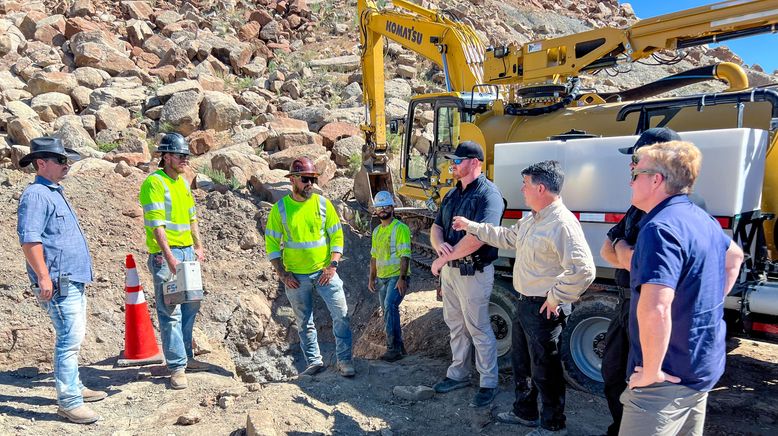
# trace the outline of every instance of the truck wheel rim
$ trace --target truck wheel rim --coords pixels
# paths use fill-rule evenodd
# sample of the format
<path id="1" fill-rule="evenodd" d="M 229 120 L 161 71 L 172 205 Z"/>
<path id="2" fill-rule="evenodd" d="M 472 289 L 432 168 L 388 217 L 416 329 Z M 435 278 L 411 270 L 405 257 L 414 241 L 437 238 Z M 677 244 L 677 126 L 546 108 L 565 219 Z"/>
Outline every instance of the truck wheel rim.
<path id="1" fill-rule="evenodd" d="M 610 320 L 604 317 L 590 317 L 577 324 L 572 333 L 570 339 L 570 344 L 571 352 L 574 362 L 579 370 L 587 377 L 599 382 L 603 382 L 601 371 L 602 361 L 602 354 L 605 344 L 604 340 Z"/>
<path id="2" fill-rule="evenodd" d="M 512 344 L 512 328 L 510 315 L 499 305 L 490 302 L 489 307 L 489 314 L 491 326 L 494 332 L 497 345 L 497 355 L 500 357 L 506 354 L 510 351 Z"/>

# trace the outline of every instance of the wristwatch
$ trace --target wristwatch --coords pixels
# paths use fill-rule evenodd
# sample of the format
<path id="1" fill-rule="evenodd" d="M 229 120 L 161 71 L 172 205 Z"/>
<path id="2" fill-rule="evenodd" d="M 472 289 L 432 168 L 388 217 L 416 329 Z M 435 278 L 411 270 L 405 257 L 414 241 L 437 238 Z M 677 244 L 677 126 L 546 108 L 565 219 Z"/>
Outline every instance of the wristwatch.
<path id="1" fill-rule="evenodd" d="M 616 246 L 621 239 L 622 241 L 622 238 L 614 238 L 614 240 L 612 242 L 612 247 L 615 249 Z"/>
<path id="2" fill-rule="evenodd" d="M 332 260 L 330 264 L 330 267 L 337 268 L 339 264 L 340 263 L 336 260 Z"/>

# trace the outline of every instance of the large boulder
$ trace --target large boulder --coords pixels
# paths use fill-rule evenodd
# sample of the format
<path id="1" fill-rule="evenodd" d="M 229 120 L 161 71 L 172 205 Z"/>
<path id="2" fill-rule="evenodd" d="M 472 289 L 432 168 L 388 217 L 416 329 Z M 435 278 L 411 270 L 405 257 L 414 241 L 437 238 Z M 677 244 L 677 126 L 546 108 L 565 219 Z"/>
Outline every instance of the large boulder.
<path id="1" fill-rule="evenodd" d="M 8 70 L 2 70 L 0 73 L 0 93 L 12 89 L 24 89 L 26 85 L 25 82 L 20 79 Z"/>
<path id="2" fill-rule="evenodd" d="M 386 98 L 397 98 L 405 100 L 409 100 L 412 94 L 412 89 L 410 85 L 406 80 L 400 79 L 392 79 L 394 80 L 385 81 L 385 92 Z"/>
<path id="3" fill-rule="evenodd" d="M 334 176 L 336 169 L 335 163 L 330 159 L 328 150 L 324 146 L 313 144 L 289 148 L 272 154 L 268 158 L 268 163 L 272 169 L 288 169 L 292 162 L 296 159 L 302 156 L 306 156 L 312 160 L 320 174 L 319 179 L 319 184 L 323 186 L 327 184 Z"/>
<path id="4" fill-rule="evenodd" d="M 122 9 L 126 15 L 133 19 L 144 20 L 148 20 L 154 12 L 153 8 L 148 1 L 142 1 L 121 1 L 121 5 Z"/>
<path id="5" fill-rule="evenodd" d="M 359 155 L 361 159 L 362 148 L 365 142 L 364 139 L 358 136 L 346 137 L 348 138 L 341 139 L 334 143 L 332 150 L 333 157 L 336 164 L 341 167 L 349 167 L 351 157 L 355 155 Z"/>
<path id="6" fill-rule="evenodd" d="M 230 95 L 214 91 L 205 91 L 203 101 L 200 110 L 201 117 L 203 121 L 203 125 L 205 129 L 212 129 L 216 131 L 221 131 L 230 129 L 235 126 L 240 119 L 241 115 L 240 107 Z"/>
<path id="7" fill-rule="evenodd" d="M 78 84 L 75 74 L 56 71 L 50 72 L 41 71 L 35 74 L 27 84 L 29 92 L 35 96 L 46 93 L 55 92 L 65 94 L 69 94 Z"/>
<path id="8" fill-rule="evenodd" d="M 34 138 L 45 135 L 45 131 L 41 125 L 34 119 L 29 119 L 17 118 L 12 120 L 7 124 L 6 128 L 9 138 L 14 142 L 29 147 L 30 141 Z"/>
<path id="9" fill-rule="evenodd" d="M 240 185 L 246 185 L 250 177 L 258 172 L 268 171 L 269 167 L 266 161 L 254 153 L 254 149 L 246 144 L 239 144 L 218 150 L 213 155 L 211 159 L 211 168 L 216 171 L 220 171 L 225 175 L 228 180 L 234 177 Z"/>
<path id="10" fill-rule="evenodd" d="M 146 87 L 142 84 L 141 80 L 135 77 L 117 77 L 111 79 L 108 85 L 94 90 L 90 96 L 90 107 L 97 108 L 104 105 L 113 106 L 122 106 L 134 111 L 140 110 L 146 100 Z"/>
<path id="11" fill-rule="evenodd" d="M 263 146 L 268 138 L 275 135 L 266 126 L 257 126 L 249 129 L 239 131 L 231 137 L 231 142 L 236 143 L 246 143 L 253 148 L 258 148 Z"/>
<path id="12" fill-rule="evenodd" d="M 142 47 L 146 40 L 154 35 L 153 31 L 149 25 L 145 21 L 139 20 L 132 20 L 127 23 L 127 29 L 126 27 L 128 41 L 135 47 Z"/>
<path id="13" fill-rule="evenodd" d="M 104 85 L 106 81 L 110 79 L 111 76 L 105 71 L 91 67 L 82 67 L 74 70 L 73 74 L 79 86 L 80 85 L 92 89 L 98 88 Z"/>
<path id="14" fill-rule="evenodd" d="M 52 136 L 60 138 L 63 142 L 64 146 L 73 149 L 83 156 L 101 157 L 102 153 L 98 150 L 96 144 L 84 127 L 82 123 L 76 120 L 72 120 L 64 123 Z"/>
<path id="15" fill-rule="evenodd" d="M 4 56 L 10 53 L 19 53 L 19 50 L 24 48 L 27 43 L 26 38 L 19 28 L 14 25 L 13 21 L 5 19 L 0 19 L 0 57 Z"/>
<path id="16" fill-rule="evenodd" d="M 118 133 L 118 138 L 116 142 L 118 145 L 115 149 L 105 154 L 103 158 L 114 163 L 124 162 L 129 166 L 133 167 L 148 163 L 151 159 L 151 155 L 144 133 L 137 129 L 127 129 Z"/>
<path id="17" fill-rule="evenodd" d="M 268 101 L 263 97 L 257 93 L 252 91 L 245 91 L 240 94 L 237 101 L 244 106 L 249 109 L 252 115 L 257 115 L 261 114 L 266 113 L 269 105 Z"/>
<path id="18" fill-rule="evenodd" d="M 288 113 L 289 117 L 305 121 L 312 132 L 317 132 L 325 125 L 330 122 L 334 121 L 330 110 L 322 106 L 312 106 L 294 110 Z"/>
<path id="19" fill-rule="evenodd" d="M 288 170 L 276 169 L 253 174 L 250 178 L 247 185 L 256 196 L 261 200 L 272 203 L 276 202 L 291 192 L 291 184 L 290 179 L 286 177 Z"/>
<path id="20" fill-rule="evenodd" d="M 120 106 L 103 106 L 97 110 L 95 114 L 96 118 L 96 129 L 99 130 L 109 129 L 116 130 L 125 130 L 131 121 L 131 115 L 129 110 Z"/>
<path id="21" fill-rule="evenodd" d="M 194 132 L 186 138 L 190 148 L 191 153 L 195 155 L 201 155 L 210 151 L 216 147 L 216 141 L 213 130 L 199 130 Z"/>
<path id="22" fill-rule="evenodd" d="M 70 47 L 73 54 L 76 66 L 81 67 L 94 67 L 105 71 L 113 76 L 130 71 L 138 70 L 136 66 L 125 52 L 121 51 L 114 46 L 106 35 L 100 31 L 92 31 L 90 32 L 81 32 L 73 36 L 70 41 Z"/>
<path id="23" fill-rule="evenodd" d="M 350 123 L 338 122 L 333 122 L 327 124 L 318 131 L 319 135 L 321 135 L 323 140 L 323 145 L 328 148 L 331 148 L 338 140 L 350 137 L 361 137 L 362 133 L 359 127 Z"/>
<path id="24" fill-rule="evenodd" d="M 158 89 L 156 93 L 158 99 L 164 104 L 171 96 L 180 92 L 189 91 L 195 91 L 199 93 L 203 90 L 199 82 L 195 80 L 184 80 L 172 83 L 163 86 Z"/>
<path id="25" fill-rule="evenodd" d="M 5 104 L 5 110 L 17 118 L 26 119 L 31 119 L 38 120 L 39 118 L 38 113 L 25 103 L 21 101 L 12 101 Z"/>
<path id="26" fill-rule="evenodd" d="M 43 121 L 52 122 L 60 116 L 74 114 L 74 110 L 71 98 L 68 94 L 53 92 L 49 92 L 34 97 L 31 102 L 31 107 L 39 116 Z"/>
<path id="27" fill-rule="evenodd" d="M 200 112 L 200 106 L 203 99 L 203 94 L 197 91 L 191 90 L 177 93 L 171 96 L 164 106 L 160 118 L 160 123 L 168 123 L 172 125 L 175 130 L 185 136 L 188 136 L 196 130 L 200 128 L 201 121 L 199 116 Z"/>

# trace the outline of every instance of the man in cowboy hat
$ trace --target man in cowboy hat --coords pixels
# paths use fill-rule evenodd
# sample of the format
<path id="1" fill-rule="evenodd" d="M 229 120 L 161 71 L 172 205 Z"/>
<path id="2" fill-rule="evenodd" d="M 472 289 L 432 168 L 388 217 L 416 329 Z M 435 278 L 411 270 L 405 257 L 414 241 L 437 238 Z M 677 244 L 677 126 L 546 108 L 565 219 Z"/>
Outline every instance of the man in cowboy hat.
<path id="1" fill-rule="evenodd" d="M 337 368 L 342 376 L 351 377 L 356 374 L 352 359 L 352 336 L 343 284 L 337 273 L 338 264 L 343 252 L 344 238 L 339 217 L 331 202 L 323 196 L 312 193 L 319 174 L 312 161 L 305 156 L 292 161 L 288 175 L 292 184 L 292 192 L 273 205 L 269 215 L 265 231 L 265 240 L 268 256 L 285 287 L 286 293 L 295 315 L 302 350 L 306 360 L 307 367 L 301 374 L 313 375 L 325 369 L 317 339 L 317 334 L 313 319 L 313 290 L 317 291 L 326 304 L 333 321 L 333 332 L 336 342 Z"/>
<path id="2" fill-rule="evenodd" d="M 78 354 L 85 335 L 86 321 L 86 301 L 85 286 L 93 280 L 91 256 L 82 230 L 72 207 L 65 197 L 63 187 L 59 184 L 66 176 L 69 169 L 68 160 L 79 160 L 80 156 L 75 151 L 65 148 L 60 138 L 42 137 L 31 140 L 31 152 L 22 158 L 19 163 L 22 168 L 32 164 L 36 171 L 35 181 L 24 190 L 19 202 L 17 232 L 27 264 L 27 271 L 34 292 L 51 318 L 56 336 L 54 359 L 54 376 L 59 408 L 57 413 L 75 423 L 89 424 L 98 420 L 99 416 L 83 403 L 102 400 L 108 395 L 104 392 L 90 390 L 82 384 L 78 370 Z"/>
<path id="3" fill-rule="evenodd" d="M 144 224 L 146 235 L 146 243 L 149 253 L 148 265 L 153 278 L 157 312 L 166 364 L 171 373 L 170 383 L 172 389 L 185 389 L 188 385 L 185 371 L 202 371 L 208 368 L 207 364 L 194 359 L 192 348 L 192 331 L 200 306 L 200 302 L 188 302 L 184 304 L 164 304 L 163 285 L 175 271 L 179 262 L 197 260 L 203 263 L 205 256 L 195 211 L 195 203 L 189 185 L 182 176 L 187 166 L 190 153 L 188 144 L 181 134 L 168 132 L 162 139 L 156 152 L 161 153 L 160 169 L 148 176 L 141 187 L 139 199 L 144 212 Z"/>

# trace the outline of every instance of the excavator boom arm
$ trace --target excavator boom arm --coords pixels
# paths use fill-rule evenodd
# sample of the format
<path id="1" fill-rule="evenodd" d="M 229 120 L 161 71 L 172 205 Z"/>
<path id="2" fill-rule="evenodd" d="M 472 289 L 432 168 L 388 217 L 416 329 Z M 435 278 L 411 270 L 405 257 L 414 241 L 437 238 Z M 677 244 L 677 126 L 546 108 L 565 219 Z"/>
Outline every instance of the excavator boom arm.
<path id="1" fill-rule="evenodd" d="M 615 65 L 619 56 L 626 57 L 630 62 L 645 58 L 659 50 L 683 48 L 745 36 L 776 31 L 778 22 L 778 0 L 732 0 L 694 8 L 639 21 L 633 25 L 623 29 L 611 28 L 596 29 L 572 35 L 530 42 L 522 46 L 514 44 L 487 52 L 484 68 L 486 82 L 492 84 L 514 84 L 522 86 L 563 82 L 583 71 L 597 69 Z"/>

